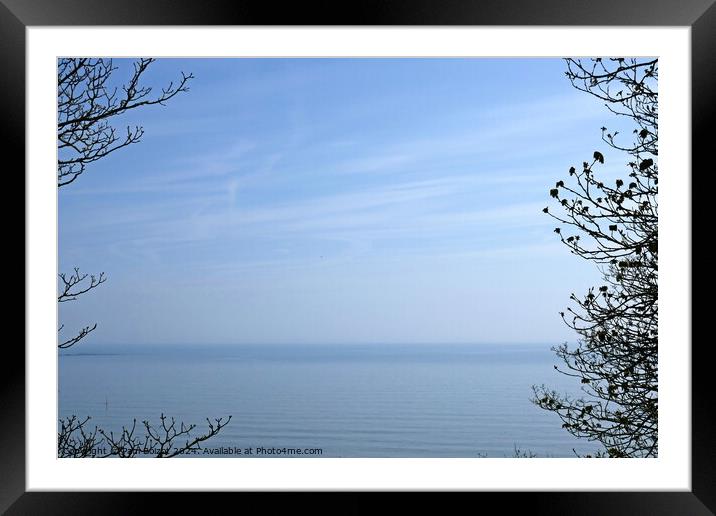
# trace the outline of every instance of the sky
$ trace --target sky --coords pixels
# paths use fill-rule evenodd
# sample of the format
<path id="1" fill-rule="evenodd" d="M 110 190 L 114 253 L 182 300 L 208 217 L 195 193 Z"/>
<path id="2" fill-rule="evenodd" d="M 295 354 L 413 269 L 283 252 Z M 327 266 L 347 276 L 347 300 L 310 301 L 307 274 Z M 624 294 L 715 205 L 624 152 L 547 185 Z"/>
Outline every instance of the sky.
<path id="1" fill-rule="evenodd" d="M 60 304 L 60 318 L 68 333 L 95 321 L 99 326 L 83 343 L 105 344 L 434 343 L 559 343 L 577 338 L 559 317 L 572 292 L 581 293 L 600 280 L 594 265 L 570 254 L 553 231 L 556 224 L 541 208 L 554 205 L 548 190 L 598 150 L 605 155 L 604 175 L 623 171 L 626 158 L 612 154 L 602 141 L 600 128 L 614 119 L 597 99 L 572 87 L 564 75 L 565 65 L 561 59 L 404 59 L 161 59 L 148 68 L 145 83 L 158 89 L 184 72 L 195 74 L 188 91 L 163 105 L 136 109 L 114 122 L 120 133 L 126 125 L 145 127 L 143 140 L 95 163 L 71 185 L 59 189 L 59 271 L 106 272 L 107 282 L 74 302 Z M 115 59 L 117 79 L 127 79 L 132 61 Z"/>

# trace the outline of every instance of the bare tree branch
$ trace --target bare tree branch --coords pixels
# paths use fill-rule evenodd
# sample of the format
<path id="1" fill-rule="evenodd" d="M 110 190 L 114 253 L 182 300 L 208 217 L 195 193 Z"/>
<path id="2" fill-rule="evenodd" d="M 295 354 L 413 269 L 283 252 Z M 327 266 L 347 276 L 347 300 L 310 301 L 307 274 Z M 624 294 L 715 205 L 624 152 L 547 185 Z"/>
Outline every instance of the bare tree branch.
<path id="1" fill-rule="evenodd" d="M 58 297 L 58 302 L 74 301 L 79 296 L 90 291 L 106 281 L 106 277 L 103 271 L 98 277 L 80 273 L 79 268 L 76 267 L 71 275 L 67 276 L 64 272 L 58 275 L 62 283 Z M 84 281 L 89 278 L 88 282 Z"/>
<path id="2" fill-rule="evenodd" d="M 91 326 L 87 326 L 81 329 L 78 334 L 73 337 L 62 342 L 58 344 L 58 349 L 64 349 L 68 348 L 72 346 L 81 340 L 85 337 L 90 333 L 96 329 L 97 325 L 96 323 Z M 59 334 L 64 327 L 64 325 L 61 325 L 58 331 Z"/>
<path id="3" fill-rule="evenodd" d="M 60 282 L 58 298 L 58 303 L 73 301 L 77 300 L 78 297 L 91 291 L 106 281 L 106 277 L 103 271 L 99 276 L 90 275 L 81 273 L 79 268 L 74 268 L 74 272 L 68 276 L 62 272 L 58 275 Z M 97 323 L 86 326 L 72 337 L 58 343 L 58 349 L 66 349 L 76 344 L 97 328 Z M 63 323 L 58 329 L 58 335 L 65 328 Z"/>
<path id="4" fill-rule="evenodd" d="M 127 127 L 124 136 L 118 136 L 116 128 L 111 125 L 112 120 L 131 110 L 150 105 L 163 105 L 178 94 L 189 90 L 188 83 L 194 75 L 183 73 L 175 85 L 172 81 L 153 97 L 152 88 L 141 84 L 145 72 L 155 60 L 150 58 L 142 58 L 133 63 L 133 73 L 126 84 L 116 85 L 112 74 L 117 70 L 111 59 L 95 58 L 60 58 L 58 62 L 58 115 L 57 128 L 58 150 L 58 186 L 62 187 L 72 183 L 85 171 L 88 165 L 103 158 L 120 149 L 140 141 L 145 131 L 139 126 Z"/>
<path id="5" fill-rule="evenodd" d="M 65 457 L 118 457 L 123 458 L 146 457 L 167 458 L 198 453 L 201 449 L 201 443 L 215 436 L 230 422 L 231 418 L 217 418 L 213 422 L 207 418 L 207 430 L 200 434 L 192 433 L 196 428 L 195 424 L 187 425 L 160 414 L 160 425 L 153 425 L 148 421 L 142 421 L 143 432 L 138 432 L 136 418 L 130 427 L 123 427 L 118 434 L 95 427 L 90 430 L 87 426 L 90 416 L 82 420 L 73 415 L 59 421 L 60 427 L 58 435 L 58 457 Z"/>

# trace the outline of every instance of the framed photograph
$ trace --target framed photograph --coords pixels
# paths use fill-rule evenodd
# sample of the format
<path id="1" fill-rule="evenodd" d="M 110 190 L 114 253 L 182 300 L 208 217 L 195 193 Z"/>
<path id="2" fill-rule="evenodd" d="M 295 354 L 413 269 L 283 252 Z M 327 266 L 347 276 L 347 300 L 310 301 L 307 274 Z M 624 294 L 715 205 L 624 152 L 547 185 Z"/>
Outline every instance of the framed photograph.
<path id="1" fill-rule="evenodd" d="M 0 508 L 9 514 L 86 513 L 99 506 L 124 515 L 153 492 L 263 492 L 344 491 L 463 492 L 521 502 L 537 513 L 714 514 L 713 445 L 709 436 L 705 345 L 692 342 L 692 206 L 692 170 L 707 169 L 706 123 L 713 118 L 715 8 L 710 0 L 677 5 L 642 2 L 567 3 L 431 2 L 365 2 L 345 12 L 326 4 L 273 10 L 257 3 L 196 5 L 182 1 L 100 5 L 89 1 L 3 1 L 0 8 L 7 138 L 12 148 L 24 147 L 25 191 L 25 349 L 7 349 Z M 363 499 L 352 497 L 350 510 L 359 511 Z"/>

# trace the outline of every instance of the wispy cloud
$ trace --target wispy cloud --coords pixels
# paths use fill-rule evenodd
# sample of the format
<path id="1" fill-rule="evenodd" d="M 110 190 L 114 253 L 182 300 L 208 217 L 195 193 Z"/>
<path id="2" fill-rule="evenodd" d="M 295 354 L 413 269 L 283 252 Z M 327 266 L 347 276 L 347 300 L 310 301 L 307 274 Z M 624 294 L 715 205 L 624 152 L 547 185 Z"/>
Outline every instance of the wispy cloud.
<path id="1" fill-rule="evenodd" d="M 358 139 L 336 146 L 342 156 L 319 160 L 306 159 L 320 144 L 288 152 L 261 142 L 239 139 L 200 155 L 179 155 L 171 159 L 176 167 L 143 175 L 139 179 L 110 188 L 77 188 L 68 193 L 78 196 L 94 196 L 145 193 L 163 194 L 159 202 L 111 203 L 96 218 L 73 221 L 64 232 L 68 235 L 79 232 L 95 237 L 88 245 L 104 245 L 103 235 L 112 235 L 109 245 L 115 254 L 132 255 L 159 263 L 168 250 L 217 242 L 264 246 L 267 261 L 279 246 L 278 241 L 332 241 L 350 250 L 372 249 L 375 242 L 383 242 L 383 248 L 399 241 L 418 241 L 435 250 L 447 240 L 461 239 L 478 246 L 479 234 L 488 235 L 497 246 L 512 230 L 546 224 L 538 215 L 546 201 L 537 201 L 534 192 L 545 190 L 544 178 L 552 174 L 547 165 L 535 159 L 565 152 L 564 142 L 552 136 L 551 130 L 563 125 L 582 122 L 595 117 L 595 109 L 582 110 L 577 102 L 553 97 L 523 105 L 488 106 L 475 115 L 475 129 L 435 131 L 431 138 L 404 138 L 379 145 L 362 145 Z M 307 186 L 345 175 L 343 182 L 330 183 L 330 191 L 316 196 Z M 263 199 L 257 192 L 269 187 L 286 192 L 298 186 L 304 193 L 297 195 L 284 194 Z M 454 253 L 463 252 L 462 246 L 455 246 Z M 403 252 L 416 252 L 414 245 Z"/>

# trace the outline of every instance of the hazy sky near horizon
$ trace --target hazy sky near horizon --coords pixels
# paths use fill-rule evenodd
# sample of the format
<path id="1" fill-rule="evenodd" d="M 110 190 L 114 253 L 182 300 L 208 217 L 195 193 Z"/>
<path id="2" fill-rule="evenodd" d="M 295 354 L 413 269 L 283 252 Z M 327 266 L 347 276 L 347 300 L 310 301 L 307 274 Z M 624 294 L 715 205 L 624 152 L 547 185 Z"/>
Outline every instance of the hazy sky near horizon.
<path id="1" fill-rule="evenodd" d="M 124 125 L 143 125 L 143 140 L 94 164 L 72 184 L 59 190 L 59 270 L 105 271 L 109 281 L 77 301 L 61 304 L 60 317 L 68 332 L 97 321 L 98 329 L 81 344 L 87 349 L 100 344 L 240 343 L 491 342 L 559 343 L 576 337 L 559 318 L 572 292 L 581 293 L 600 280 L 594 266 L 570 254 L 553 232 L 556 223 L 540 210 L 552 203 L 548 191 L 597 149 L 606 155 L 605 172 L 623 170 L 626 158 L 611 154 L 600 139 L 600 128 L 614 119 L 597 99 L 574 89 L 564 75 L 565 65 L 560 59 L 162 59 L 150 66 L 146 82 L 159 88 L 185 71 L 195 74 L 189 90 L 166 103 L 133 111 L 115 123 L 121 133 Z M 118 76 L 126 78 L 132 61 L 115 59 Z"/>

